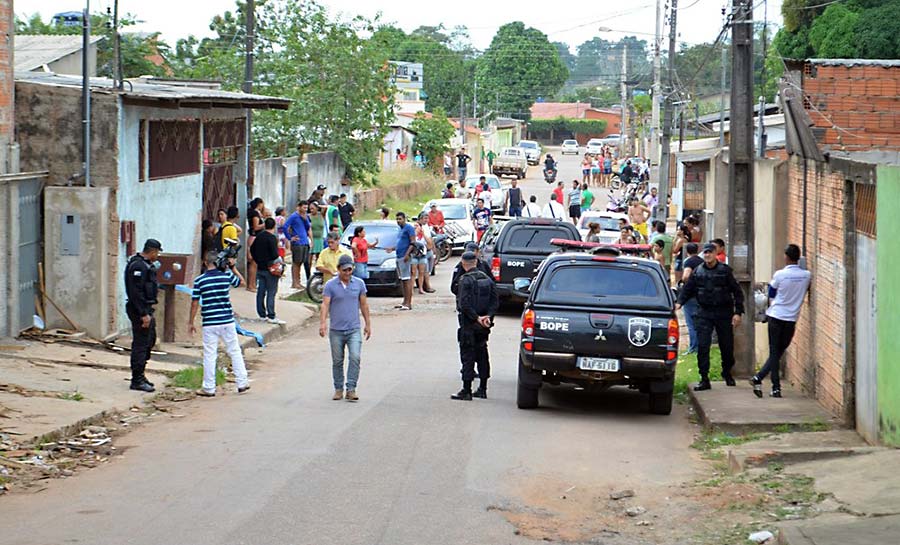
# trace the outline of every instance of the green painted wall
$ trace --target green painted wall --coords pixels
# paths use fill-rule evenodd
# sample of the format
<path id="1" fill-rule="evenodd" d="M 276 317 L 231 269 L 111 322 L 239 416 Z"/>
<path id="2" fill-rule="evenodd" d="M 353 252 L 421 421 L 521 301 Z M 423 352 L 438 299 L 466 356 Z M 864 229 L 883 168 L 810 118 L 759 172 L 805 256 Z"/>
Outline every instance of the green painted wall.
<path id="1" fill-rule="evenodd" d="M 877 389 L 880 435 L 885 444 L 900 446 L 900 334 L 900 284 L 897 280 L 900 269 L 900 247 L 892 235 L 900 232 L 900 167 L 878 166 L 877 171 L 876 199 L 877 203 L 876 219 L 877 247 L 877 268 L 878 356 Z"/>

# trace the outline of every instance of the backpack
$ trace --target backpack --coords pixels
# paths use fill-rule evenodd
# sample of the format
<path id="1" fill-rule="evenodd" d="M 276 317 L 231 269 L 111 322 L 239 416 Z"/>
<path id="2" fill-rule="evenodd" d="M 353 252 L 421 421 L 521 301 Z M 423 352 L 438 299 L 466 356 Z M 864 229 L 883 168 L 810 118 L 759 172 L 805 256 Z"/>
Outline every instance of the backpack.
<path id="1" fill-rule="evenodd" d="M 493 301 L 494 285 L 494 281 L 485 273 L 476 268 L 462 276 L 474 279 L 475 283 L 474 304 L 476 313 L 480 316 L 486 315 L 490 309 Z M 459 282 L 462 284 L 462 277 Z"/>
<path id="2" fill-rule="evenodd" d="M 230 222 L 226 221 L 220 227 L 216 233 L 213 247 L 216 252 L 220 252 L 224 249 L 223 236 L 224 228 L 229 225 L 234 225 Z"/>
<path id="3" fill-rule="evenodd" d="M 417 240 L 411 244 L 412 248 L 410 255 L 411 258 L 422 258 L 426 256 L 426 246 L 424 242 Z"/>

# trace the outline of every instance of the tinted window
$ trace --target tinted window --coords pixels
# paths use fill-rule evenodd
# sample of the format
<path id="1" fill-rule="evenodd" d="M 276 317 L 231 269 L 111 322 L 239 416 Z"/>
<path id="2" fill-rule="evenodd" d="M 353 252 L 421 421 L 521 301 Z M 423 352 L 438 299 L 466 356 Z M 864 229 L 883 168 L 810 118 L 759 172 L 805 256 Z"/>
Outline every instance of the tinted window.
<path id="1" fill-rule="evenodd" d="M 565 140 L 563 143 L 567 145 L 577 145 L 577 141 L 575 140 Z"/>
<path id="2" fill-rule="evenodd" d="M 468 218 L 467 207 L 461 204 L 442 204 L 438 201 L 437 206 L 438 210 L 443 213 L 445 220 L 455 220 Z"/>
<path id="3" fill-rule="evenodd" d="M 399 228 L 397 225 L 383 224 L 361 224 L 365 227 L 366 239 L 370 244 L 375 244 L 377 239 L 377 247 L 383 248 L 386 247 L 395 247 L 399 236 Z M 354 223 L 349 226 L 345 231 L 342 240 L 342 244 L 349 245 L 350 238 L 358 224 Z"/>
<path id="4" fill-rule="evenodd" d="M 542 226 L 540 227 L 520 227 L 512 230 L 507 238 L 505 243 L 506 251 L 512 252 L 533 253 L 540 253 L 549 254 L 559 249 L 549 243 L 554 238 L 573 239 L 573 235 L 567 230 L 562 228 L 549 226 Z M 576 240 L 581 238 L 578 236 L 574 236 Z"/>
<path id="5" fill-rule="evenodd" d="M 537 149 L 538 147 L 537 143 L 528 141 L 520 141 L 519 146 L 523 148 L 533 149 Z"/>
<path id="6" fill-rule="evenodd" d="M 612 298 L 660 298 L 659 285 L 649 272 L 640 269 L 592 265 L 561 267 L 552 272 L 541 284 L 540 288 L 542 297 L 552 298 L 589 297 L 597 299 Z"/>
<path id="7" fill-rule="evenodd" d="M 580 221 L 579 229 L 588 229 L 588 225 L 591 223 L 599 223 L 601 230 L 614 231 L 619 231 L 619 221 L 620 220 L 606 217 L 592 216 L 583 216 Z"/>
<path id="8" fill-rule="evenodd" d="M 587 145 L 602 145 L 602 142 L 599 140 L 595 139 L 591 139 L 588 143 Z"/>

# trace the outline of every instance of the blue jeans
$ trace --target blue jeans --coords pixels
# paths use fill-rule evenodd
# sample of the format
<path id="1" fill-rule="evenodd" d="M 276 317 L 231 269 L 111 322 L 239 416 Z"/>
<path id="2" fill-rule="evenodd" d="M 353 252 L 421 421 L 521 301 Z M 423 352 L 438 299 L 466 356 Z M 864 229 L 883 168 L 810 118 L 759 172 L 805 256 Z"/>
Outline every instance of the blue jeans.
<path id="1" fill-rule="evenodd" d="M 344 370 L 343 366 L 345 350 L 345 346 L 349 352 L 346 385 L 346 391 L 352 391 L 356 389 L 359 375 L 362 340 L 361 329 L 342 331 L 330 330 L 329 337 L 333 367 L 333 378 L 335 390 L 344 390 Z"/>
<path id="2" fill-rule="evenodd" d="M 273 276 L 267 269 L 260 267 L 257 272 L 257 286 L 256 303 L 258 316 L 263 319 L 268 318 L 273 319 L 276 317 L 275 310 L 275 301 L 278 285 L 278 277 Z"/>
<path id="3" fill-rule="evenodd" d="M 461 181 L 465 180 L 467 173 L 467 167 L 458 167 L 458 180 Z"/>
<path id="4" fill-rule="evenodd" d="M 508 210 L 508 216 L 515 217 L 521 217 L 522 211 L 521 207 L 516 207 L 510 206 Z"/>
<path id="5" fill-rule="evenodd" d="M 367 263 L 357 262 L 354 265 L 353 275 L 363 280 L 369 279 L 368 265 Z"/>
<path id="6" fill-rule="evenodd" d="M 696 298 L 692 298 L 684 304 L 682 308 L 685 317 L 685 321 L 688 328 L 690 342 L 688 351 L 696 353 L 698 349 L 698 338 L 693 316 L 698 312 L 698 304 Z"/>

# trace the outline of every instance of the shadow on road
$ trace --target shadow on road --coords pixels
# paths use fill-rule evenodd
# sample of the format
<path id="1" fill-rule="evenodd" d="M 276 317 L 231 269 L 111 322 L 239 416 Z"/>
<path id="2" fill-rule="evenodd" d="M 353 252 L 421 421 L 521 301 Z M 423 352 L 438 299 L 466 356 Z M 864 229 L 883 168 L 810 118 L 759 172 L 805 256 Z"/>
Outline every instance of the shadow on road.
<path id="1" fill-rule="evenodd" d="M 631 390 L 623 386 L 615 386 L 603 391 L 593 392 L 586 390 L 579 390 L 570 385 L 563 385 L 557 386 L 545 385 L 541 388 L 539 412 L 554 413 L 568 417 L 576 415 L 595 416 L 607 416 L 626 417 L 632 415 L 649 418 L 659 418 L 658 416 L 648 414 L 648 396 L 636 390 Z"/>

